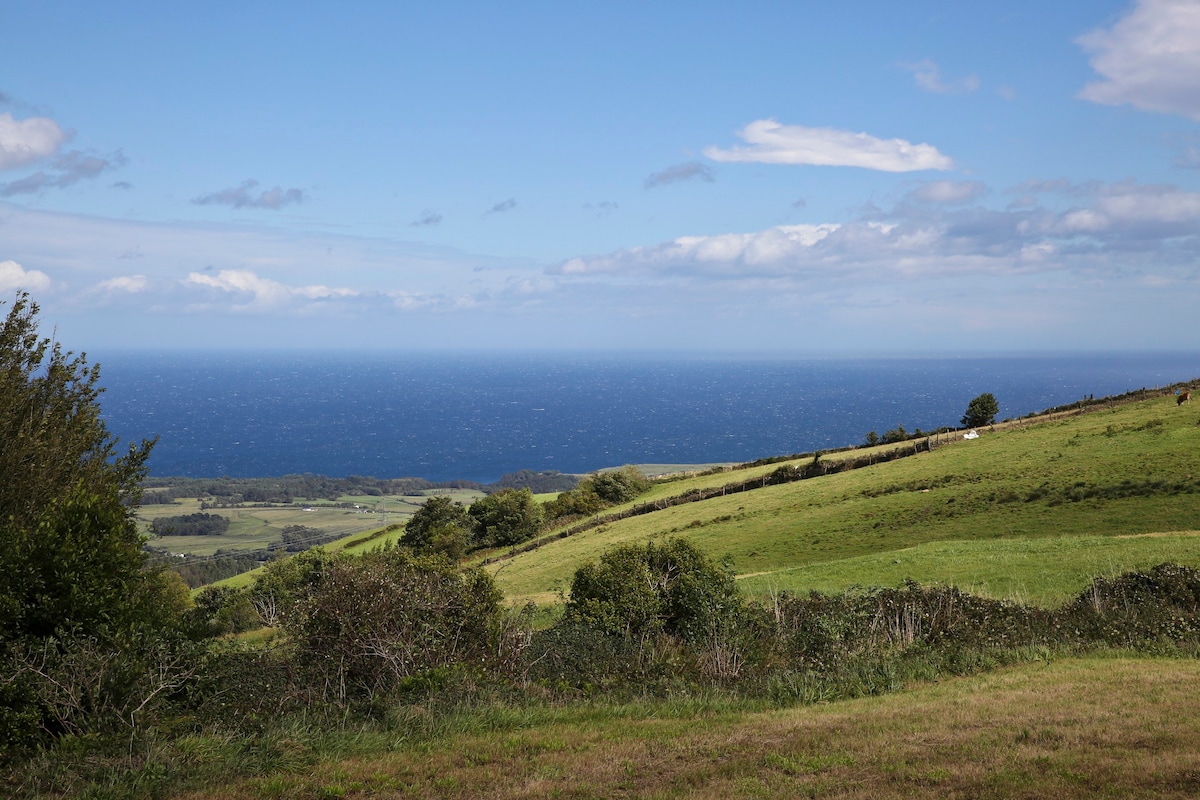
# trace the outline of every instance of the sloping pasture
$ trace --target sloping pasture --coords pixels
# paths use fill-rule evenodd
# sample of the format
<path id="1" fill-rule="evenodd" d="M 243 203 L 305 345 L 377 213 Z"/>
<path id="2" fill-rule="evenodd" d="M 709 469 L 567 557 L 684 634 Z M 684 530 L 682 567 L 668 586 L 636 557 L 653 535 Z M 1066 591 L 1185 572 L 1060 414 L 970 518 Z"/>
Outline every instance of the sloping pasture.
<path id="1" fill-rule="evenodd" d="M 574 569 L 615 545 L 682 535 L 716 556 L 728 556 L 750 591 L 836 589 L 912 578 L 921 582 L 958 582 L 961 578 L 984 593 L 1018 599 L 1056 601 L 1083 587 L 1098 565 L 1102 574 L 1143 566 L 1148 559 L 1197 564 L 1195 538 L 1186 535 L 1128 539 L 1091 559 L 1098 538 L 1200 530 L 1200 423 L 1190 406 L 1177 407 L 1171 397 L 1157 397 L 1073 416 L 1009 426 L 910 457 L 840 473 L 672 507 L 587 530 L 491 565 L 508 597 L 547 602 L 568 585 Z M 694 477 L 658 485 L 641 503 L 750 476 L 749 470 Z M 926 549 L 917 560 L 902 554 L 921 545 L 957 542 L 954 557 Z M 1063 579 L 1073 585 L 1057 587 L 1043 578 L 1065 560 L 1079 562 Z M 880 569 L 890 559 L 906 569 Z M 754 468 L 763 476 L 780 465 Z M 846 458 L 857 454 L 839 453 L 826 458 Z"/>

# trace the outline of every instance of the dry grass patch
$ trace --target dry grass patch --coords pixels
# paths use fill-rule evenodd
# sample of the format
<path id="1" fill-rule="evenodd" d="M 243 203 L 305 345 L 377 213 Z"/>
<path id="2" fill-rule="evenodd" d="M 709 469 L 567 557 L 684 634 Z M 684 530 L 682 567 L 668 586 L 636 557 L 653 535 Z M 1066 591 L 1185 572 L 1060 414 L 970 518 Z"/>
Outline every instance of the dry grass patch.
<path id="1" fill-rule="evenodd" d="M 1200 700 L 1193 688 L 1200 677 L 1200 661 L 1114 657 L 1081 659 L 1033 665 L 921 687 L 902 694 L 764 713 L 684 715 L 670 718 L 564 710 L 563 720 L 485 735 L 457 735 L 419 744 L 398 743 L 394 752 L 362 756 L 185 795 L 190 798 L 327 797 L 396 798 L 578 798 L 633 797 L 718 799 L 772 797 L 884 798 L 1119 797 L 1193 797 L 1200 789 Z"/>

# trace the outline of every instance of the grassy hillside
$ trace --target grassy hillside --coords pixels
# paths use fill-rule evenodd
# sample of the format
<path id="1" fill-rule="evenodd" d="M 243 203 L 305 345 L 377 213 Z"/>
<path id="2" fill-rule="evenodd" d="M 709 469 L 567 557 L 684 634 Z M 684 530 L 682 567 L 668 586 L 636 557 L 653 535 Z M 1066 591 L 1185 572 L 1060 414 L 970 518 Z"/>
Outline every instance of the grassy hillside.
<path id="1" fill-rule="evenodd" d="M 207 652 L 210 689 L 132 739 L 123 732 L 85 747 L 71 739 L 0 776 L 20 796 L 68 796 L 79 786 L 97 797 L 661 797 L 992 797 L 1195 796 L 1200 790 L 1200 702 L 1189 688 L 1199 679 L 1200 577 L 1173 567 L 1096 583 L 1089 594 L 1055 612 L 976 599 L 949 589 L 910 588 L 740 605 L 721 569 L 659 565 L 680 574 L 679 612 L 711 613 L 691 627 L 666 628 L 677 609 L 640 595 L 669 588 L 665 576 L 627 558 L 592 572 L 593 602 L 532 617 L 501 610 L 487 582 L 460 584 L 454 566 L 439 560 L 423 572 L 406 550 L 390 550 L 359 559 L 330 560 L 302 600 L 316 627 L 292 627 L 286 648 L 265 637 L 216 645 Z M 1051 607 L 1080 592 L 1091 579 L 1170 561 L 1200 567 L 1200 411 L 1161 396 L 1047 420 L 1012 423 L 926 451 L 907 442 L 905 458 L 883 461 L 893 446 L 796 459 L 787 472 L 792 478 L 868 456 L 880 460 L 864 467 L 779 483 L 780 462 L 662 481 L 630 505 L 546 535 L 528 552 L 485 554 L 508 600 L 554 603 L 578 566 L 619 545 L 680 537 L 732 562 L 744 593 L 837 591 L 857 585 L 952 584 L 972 593 Z M 418 662 L 407 672 L 385 673 L 422 647 L 459 642 L 476 647 L 458 660 Z M 362 553 L 397 534 L 365 532 L 331 546 Z M 456 612 L 480 602 L 494 615 L 476 636 Z M 649 628 L 635 614 L 651 609 Z M 409 621 L 433 632 L 415 635 Z"/>
<path id="2" fill-rule="evenodd" d="M 1167 560 L 1200 565 L 1200 543 L 1192 533 L 1200 529 L 1200 409 L 1176 405 L 1173 396 L 1156 397 L 1046 421 L 1014 423 L 918 455 L 847 472 L 677 506 L 597 527 L 490 565 L 511 600 L 549 602 L 568 585 L 574 569 L 615 544 L 683 536 L 717 557 L 726 555 L 750 592 L 838 590 L 854 585 L 894 585 L 909 577 L 923 583 L 953 583 L 989 596 L 1053 604 L 1080 590 L 1093 575 L 1114 573 Z M 641 502 L 768 473 L 778 464 L 747 471 L 727 472 L 660 484 Z M 829 460 L 862 455 L 858 452 L 827 455 Z"/>

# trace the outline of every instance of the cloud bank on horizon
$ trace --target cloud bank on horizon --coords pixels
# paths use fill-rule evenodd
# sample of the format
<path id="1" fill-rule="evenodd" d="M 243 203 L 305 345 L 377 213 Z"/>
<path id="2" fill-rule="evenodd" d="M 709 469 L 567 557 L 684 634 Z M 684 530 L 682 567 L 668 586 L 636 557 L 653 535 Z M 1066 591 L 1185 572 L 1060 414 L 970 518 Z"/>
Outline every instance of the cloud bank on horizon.
<path id="1" fill-rule="evenodd" d="M 0 88 L 0 300 L 26 289 L 71 347 L 363 347 L 521 349 L 670 349 L 802 352 L 893 352 L 1188 348 L 1200 277 L 1200 1 L 1081 2 L 1016 2 L 996 10 L 925 2 L 864 17 L 848 11 L 717 7 L 682 23 L 688 36 L 658 36 L 675 19 L 663 9 L 534 7 L 480 12 L 465 26 L 452 6 L 405 14 L 376 9 L 308 9 L 283 22 L 267 8 L 241 8 L 237 32 L 211 21 L 212 13 L 151 5 L 121 21 L 86 7 L 50 26 L 47 9 L 25 8 L 12 14 L 28 35 L 12 45 L 15 64 L 56 48 L 79 56 L 5 78 Z M 795 47 L 794 31 L 820 32 Z"/>

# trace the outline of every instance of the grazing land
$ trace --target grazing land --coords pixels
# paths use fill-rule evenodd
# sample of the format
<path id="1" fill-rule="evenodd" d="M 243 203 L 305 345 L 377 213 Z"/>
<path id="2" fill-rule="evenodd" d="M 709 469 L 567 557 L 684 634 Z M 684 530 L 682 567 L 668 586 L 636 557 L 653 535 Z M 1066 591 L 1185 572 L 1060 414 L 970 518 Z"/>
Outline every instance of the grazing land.
<path id="1" fill-rule="evenodd" d="M 745 590 L 760 596 L 776 591 L 839 591 L 854 585 L 897 585 L 906 579 L 954 585 L 986 596 L 1043 604 L 1059 603 L 1081 590 L 1091 578 L 1168 561 L 1197 565 L 1200 524 L 1200 424 L 1198 414 L 1165 392 L 1148 399 L 997 426 L 974 440 L 959 440 L 910 457 L 853 470 L 675 506 L 613 522 L 560 539 L 549 530 L 542 547 L 491 563 L 500 585 L 512 601 L 553 602 L 576 568 L 612 546 L 682 536 L 716 557 L 728 556 Z M 782 465 L 777 463 L 747 469 L 712 473 L 658 484 L 635 504 L 651 503 L 702 488 L 767 476 Z M 864 449 L 823 455 L 825 462 L 863 456 Z M 802 467 L 812 457 L 785 462 Z M 881 452 L 910 444 L 874 448 Z"/>

